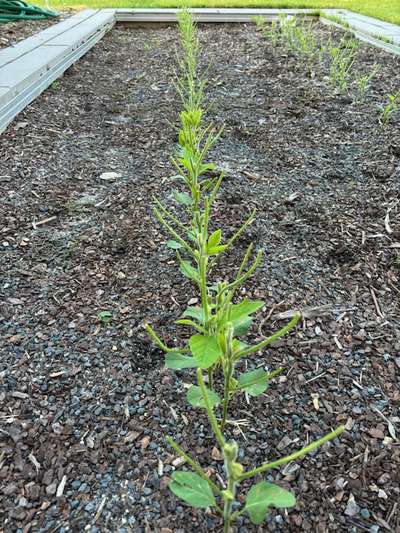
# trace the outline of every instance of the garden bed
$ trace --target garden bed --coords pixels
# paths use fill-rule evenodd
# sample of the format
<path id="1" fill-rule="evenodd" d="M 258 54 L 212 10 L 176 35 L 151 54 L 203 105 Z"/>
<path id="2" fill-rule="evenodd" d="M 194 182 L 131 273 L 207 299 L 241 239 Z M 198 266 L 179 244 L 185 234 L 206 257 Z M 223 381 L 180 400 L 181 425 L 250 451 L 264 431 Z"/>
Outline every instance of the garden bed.
<path id="1" fill-rule="evenodd" d="M 148 321 L 172 343 L 177 333 L 173 323 L 196 293 L 174 267 L 174 253 L 163 246 L 166 238 L 151 214 L 152 195 L 167 199 L 172 186 L 168 179 L 174 172 L 168 160 L 177 138 L 174 128 L 180 106 L 171 82 L 178 39 L 177 28 L 114 30 L 12 123 L 0 139 L 2 240 L 2 328 L 0 408 L 1 521 L 5 532 L 24 531 L 138 531 L 182 532 L 219 530 L 220 518 L 184 507 L 167 489 L 168 478 L 177 464 L 163 437 L 171 433 L 184 449 L 193 450 L 216 472 L 223 466 L 216 450 L 211 458 L 206 416 L 187 406 L 182 391 L 190 376 L 163 369 L 164 355 L 152 345 L 142 327 Z M 247 466 L 288 453 L 343 422 L 347 432 L 312 455 L 271 476 L 299 496 L 295 509 L 271 512 L 265 531 L 395 531 L 400 525 L 398 519 L 400 449 L 394 437 L 399 435 L 400 312 L 399 307 L 400 243 L 400 129 L 398 123 L 379 129 L 377 105 L 400 86 L 400 59 L 363 45 L 358 61 L 360 69 L 368 71 L 376 61 L 383 65 L 364 104 L 355 105 L 351 96 L 330 96 L 325 82 L 310 81 L 292 54 L 271 47 L 251 25 L 204 25 L 200 30 L 204 65 L 210 65 L 208 94 L 211 120 L 226 127 L 213 155 L 227 175 L 218 202 L 217 218 L 230 234 L 255 206 L 258 218 L 227 261 L 227 273 L 252 239 L 267 255 L 255 277 L 247 285 L 247 295 L 267 300 L 260 329 L 252 331 L 253 340 L 275 330 L 281 313 L 298 308 L 317 308 L 307 312 L 302 327 L 253 360 L 255 365 L 285 366 L 286 371 L 249 410 L 246 402 L 234 402 L 238 424 L 229 425 L 247 455 L 240 461 Z M 258 530 L 240 516 L 240 532 Z"/>
<path id="2" fill-rule="evenodd" d="M 1 30 L 0 37 L 0 49 L 15 45 L 22 40 L 32 36 L 38 32 L 42 31 L 55 24 L 60 22 L 70 15 L 70 12 L 62 12 L 58 18 L 49 18 L 41 20 L 23 20 L 0 25 Z"/>

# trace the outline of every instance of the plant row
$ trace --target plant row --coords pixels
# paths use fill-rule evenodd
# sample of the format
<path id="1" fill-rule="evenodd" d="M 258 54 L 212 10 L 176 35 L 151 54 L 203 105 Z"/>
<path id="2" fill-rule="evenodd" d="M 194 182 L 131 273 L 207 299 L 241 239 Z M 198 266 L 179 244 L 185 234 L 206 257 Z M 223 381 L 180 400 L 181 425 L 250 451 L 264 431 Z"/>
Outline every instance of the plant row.
<path id="1" fill-rule="evenodd" d="M 355 67 L 359 48 L 359 44 L 357 40 L 346 35 L 336 42 L 332 39 L 332 35 L 317 38 L 313 30 L 313 22 L 305 23 L 302 17 L 296 16 L 281 15 L 278 19 L 268 24 L 263 17 L 255 17 L 255 22 L 266 39 L 275 47 L 280 46 L 294 53 L 298 58 L 310 79 L 315 77 L 326 78 L 324 67 L 328 65 L 327 74 L 328 84 L 332 94 L 342 94 L 348 92 L 351 87 L 355 87 L 355 102 L 359 104 L 363 103 L 374 79 L 380 70 L 380 65 L 375 63 L 369 71 L 363 73 L 357 72 Z M 395 93 L 386 95 L 385 102 L 378 107 L 379 114 L 378 119 L 380 125 L 385 128 L 392 118 L 400 109 L 400 90 Z"/>
<path id="2" fill-rule="evenodd" d="M 224 279 L 223 258 L 231 250 L 254 219 L 254 211 L 229 239 L 224 238 L 224 227 L 214 228 L 213 211 L 224 178 L 210 158 L 211 150 L 219 140 L 223 132 L 206 119 L 205 92 L 207 87 L 206 78 L 200 75 L 198 64 L 200 47 L 197 30 L 190 12 L 183 10 L 179 17 L 180 38 L 182 50 L 176 84 L 182 107 L 179 115 L 178 146 L 171 159 L 176 171 L 171 179 L 178 187 L 171 191 L 172 203 L 167 203 L 155 198 L 154 215 L 170 238 L 166 245 L 176 252 L 176 261 L 182 275 L 190 280 L 198 293 L 200 305 L 188 307 L 175 323 L 190 331 L 190 338 L 180 346 L 168 346 L 148 324 L 147 331 L 155 343 L 165 354 L 165 367 L 178 371 L 192 372 L 194 381 L 186 393 L 187 401 L 193 408 L 203 410 L 208 419 L 213 438 L 223 457 L 225 481 L 223 485 L 209 477 L 197 458 L 186 452 L 171 436 L 166 437 L 168 442 L 191 470 L 175 471 L 171 477 L 170 490 L 187 504 L 199 508 L 212 508 L 222 516 L 224 532 L 228 532 L 233 522 L 245 512 L 254 524 L 262 523 L 270 507 L 283 508 L 295 505 L 295 496 L 278 485 L 262 480 L 252 485 L 245 496 L 243 506 L 238 503 L 238 491 L 241 483 L 301 457 L 328 441 L 337 437 L 344 429 L 340 427 L 292 454 L 247 470 L 238 462 L 239 444 L 226 436 L 228 419 L 233 398 L 243 394 L 253 399 L 264 394 L 273 378 L 282 372 L 282 367 L 267 372 L 263 367 L 241 372 L 242 367 L 252 366 L 251 357 L 295 328 L 300 316 L 299 312 L 283 327 L 270 336 L 256 343 L 247 342 L 248 333 L 255 319 L 253 315 L 265 305 L 264 301 L 241 298 L 239 289 L 249 280 L 263 259 L 263 251 L 256 251 L 253 244 L 249 244 L 232 279 Z"/>

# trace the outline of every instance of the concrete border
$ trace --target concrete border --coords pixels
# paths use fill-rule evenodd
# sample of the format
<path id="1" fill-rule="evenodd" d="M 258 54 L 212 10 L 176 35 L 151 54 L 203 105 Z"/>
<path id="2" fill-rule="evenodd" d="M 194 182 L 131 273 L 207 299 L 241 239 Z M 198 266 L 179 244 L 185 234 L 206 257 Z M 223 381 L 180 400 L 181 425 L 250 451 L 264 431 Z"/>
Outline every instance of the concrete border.
<path id="1" fill-rule="evenodd" d="M 5 130 L 8 124 L 30 103 L 67 69 L 96 44 L 117 22 L 138 23 L 176 22 L 178 9 L 101 9 L 97 10 L 85 10 L 11 47 L 0 50 L 0 133 Z M 400 54 L 400 27 L 343 9 L 325 9 L 320 15 L 321 22 L 349 30 L 358 38 L 392 53 Z M 275 20 L 280 14 L 309 16 L 317 14 L 313 9 L 221 9 L 195 8 L 191 10 L 198 22 L 228 23 L 249 22 L 256 16 L 262 16 L 267 20 Z"/>

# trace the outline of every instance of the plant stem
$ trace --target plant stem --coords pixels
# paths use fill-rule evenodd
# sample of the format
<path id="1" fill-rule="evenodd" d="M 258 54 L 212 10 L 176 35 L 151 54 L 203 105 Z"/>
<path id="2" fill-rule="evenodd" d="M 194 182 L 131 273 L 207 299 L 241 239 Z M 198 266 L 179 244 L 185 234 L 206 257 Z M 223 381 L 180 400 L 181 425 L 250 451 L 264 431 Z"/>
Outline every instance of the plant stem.
<path id="1" fill-rule="evenodd" d="M 290 455 L 277 460 L 270 463 L 268 463 L 244 473 L 239 477 L 239 481 L 253 477 L 258 474 L 262 473 L 268 470 L 278 467 L 291 461 L 297 460 L 318 447 L 338 436 L 345 430 L 344 426 L 339 426 L 338 428 L 319 439 L 313 442 L 307 446 L 296 452 Z"/>
<path id="2" fill-rule="evenodd" d="M 222 450 L 225 445 L 225 440 L 222 433 L 209 401 L 206 388 L 204 382 L 202 371 L 199 367 L 197 370 L 197 375 L 198 383 L 202 393 L 203 398 L 206 408 L 209 420 L 217 440 Z"/>
<path id="3" fill-rule="evenodd" d="M 185 452 L 179 446 L 171 437 L 167 436 L 166 439 L 173 449 L 208 483 L 213 490 L 219 495 L 221 495 L 221 490 L 205 473 L 199 464 L 196 462 Z"/>

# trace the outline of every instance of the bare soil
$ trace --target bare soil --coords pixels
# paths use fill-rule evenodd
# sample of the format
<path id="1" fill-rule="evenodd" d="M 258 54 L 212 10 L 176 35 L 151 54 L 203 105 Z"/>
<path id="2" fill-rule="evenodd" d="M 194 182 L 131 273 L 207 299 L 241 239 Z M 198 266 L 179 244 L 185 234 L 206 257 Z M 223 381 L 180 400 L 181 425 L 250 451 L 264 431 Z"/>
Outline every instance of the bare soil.
<path id="1" fill-rule="evenodd" d="M 174 324 L 196 292 L 179 274 L 172 251 L 164 246 L 166 238 L 151 214 L 152 195 L 167 200 L 175 183 L 168 179 L 174 172 L 169 160 L 176 143 L 175 125 L 180 107 L 172 82 L 178 36 L 176 28 L 125 30 L 117 27 L 11 124 L 0 140 L 1 289 L 0 454 L 0 531 L 10 532 L 159 532 L 220 531 L 219 517 L 185 507 L 166 488 L 176 458 L 164 441 L 169 433 L 214 473 L 223 471 L 204 414 L 187 406 L 183 386 L 194 381 L 191 372 L 176 373 L 163 369 L 163 354 L 149 342 L 142 325 L 149 321 L 169 343 L 182 334 Z M 241 516 L 236 531 L 326 532 L 399 531 L 400 450 L 399 446 L 400 302 L 400 129 L 398 117 L 384 131 L 378 127 L 378 109 L 386 94 L 400 88 L 400 59 L 373 48 L 362 45 L 356 69 L 366 73 L 376 61 L 383 65 L 363 105 L 355 104 L 353 88 L 349 96 L 332 96 L 323 77 L 310 80 L 295 57 L 283 49 L 274 49 L 249 25 L 201 25 L 202 67 L 208 66 L 209 119 L 226 128 L 212 156 L 226 174 L 214 219 L 228 237 L 255 206 L 258 218 L 215 276 L 231 273 L 250 240 L 266 252 L 264 263 L 246 287 L 247 296 L 265 299 L 266 304 L 250 336 L 253 341 L 283 325 L 280 314 L 297 308 L 308 310 L 300 328 L 249 362 L 250 367 L 286 368 L 265 395 L 249 404 L 239 399 L 230 414 L 238 422 L 229 428 L 242 447 L 241 463 L 248 466 L 292 452 L 340 424 L 347 424 L 343 436 L 297 463 L 271 473 L 269 478 L 296 492 L 296 508 L 271 512 L 267 523 L 257 528 Z M 106 324 L 97 315 L 103 310 L 112 313 Z M 104 172 L 116 172 L 112 180 L 104 179 Z"/>

